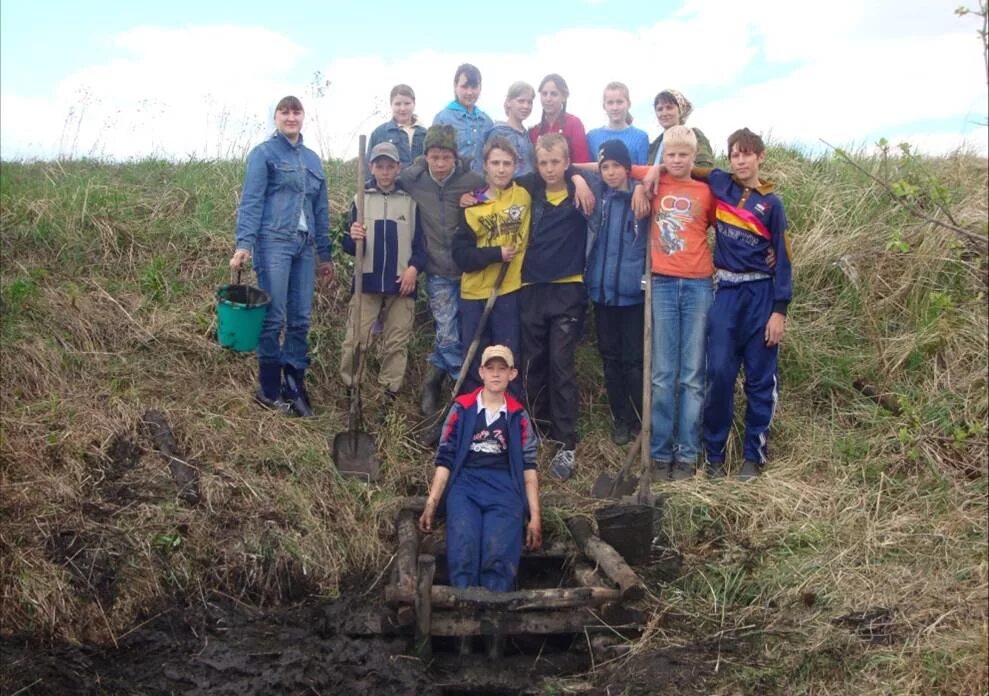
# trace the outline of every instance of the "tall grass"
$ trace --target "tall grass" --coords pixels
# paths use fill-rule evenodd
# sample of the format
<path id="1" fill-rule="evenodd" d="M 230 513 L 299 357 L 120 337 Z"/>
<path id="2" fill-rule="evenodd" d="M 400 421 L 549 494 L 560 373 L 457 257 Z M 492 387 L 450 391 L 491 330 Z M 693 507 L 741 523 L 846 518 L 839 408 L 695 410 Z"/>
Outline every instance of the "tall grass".
<path id="1" fill-rule="evenodd" d="M 345 428 L 345 404 L 336 371 L 349 285 L 347 260 L 339 259 L 337 282 L 316 301 L 310 390 L 319 415 L 313 420 L 287 420 L 259 411 L 250 401 L 254 359 L 220 350 L 213 340 L 213 290 L 224 282 L 243 165 L 233 162 L 142 162 L 120 166 L 81 161 L 47 164 L 4 164 L 0 170 L 0 229 L 3 376 L 0 385 L 0 621 L 4 633 L 27 632 L 44 638 L 111 642 L 170 602 L 200 603 L 219 593 L 261 607 L 315 593 L 329 598 L 359 581 L 363 592 L 390 557 L 393 498 L 425 490 L 431 459 L 407 434 L 416 419 L 415 392 L 431 337 L 422 306 L 406 393 L 390 411 L 369 379 L 366 409 L 380 441 L 384 478 L 372 488 L 339 480 L 329 462 L 327 438 Z M 987 691 L 987 350 L 986 261 L 979 249 L 903 212 L 877 187 L 840 162 L 774 147 L 766 171 L 781 187 L 791 226 L 796 291 L 781 357 L 781 406 L 774 424 L 772 466 L 754 483 L 696 481 L 655 487 L 665 495 L 664 535 L 684 560 L 682 574 L 667 584 L 653 578 L 651 631 L 621 670 L 671 646 L 700 645 L 710 651 L 709 688 L 750 693 L 983 693 Z M 623 453 L 610 443 L 600 368 L 593 346 L 584 344 L 577 355 L 582 387 L 578 474 L 564 485 L 545 481 L 545 489 L 584 494 L 600 471 L 615 466 Z M 922 161 L 949 193 L 957 223 L 978 228 L 986 223 L 986 161 L 961 155 Z M 188 461 L 202 470 L 202 501 L 194 508 L 178 501 L 166 465 L 151 451 L 137 423 L 151 406 L 167 413 Z M 333 162 L 328 166 L 336 235 L 352 189 L 354 164 Z M 882 611 L 882 630 L 856 628 L 854 613 Z M 875 172 L 902 165 L 859 156 L 856 161 Z M 855 384 L 871 384 L 879 398 L 867 397 Z"/>

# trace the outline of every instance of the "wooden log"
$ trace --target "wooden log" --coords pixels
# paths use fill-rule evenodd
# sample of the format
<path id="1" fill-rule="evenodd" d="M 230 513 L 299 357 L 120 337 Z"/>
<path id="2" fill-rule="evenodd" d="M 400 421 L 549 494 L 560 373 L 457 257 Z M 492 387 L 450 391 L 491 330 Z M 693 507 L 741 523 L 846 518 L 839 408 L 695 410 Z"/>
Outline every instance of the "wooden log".
<path id="1" fill-rule="evenodd" d="M 566 559 L 577 554 L 579 550 L 571 543 L 556 542 L 549 544 L 545 544 L 537 551 L 523 550 L 522 558 L 545 559 L 558 559 L 562 562 Z M 442 529 L 421 538 L 419 549 L 419 553 L 426 553 L 436 556 L 445 556 L 447 552 L 446 539 Z"/>
<path id="2" fill-rule="evenodd" d="M 431 630 L 432 636 L 507 635 L 530 634 L 536 635 L 578 633 L 599 629 L 613 631 L 614 627 L 605 622 L 588 609 L 575 609 L 570 611 L 528 612 L 516 613 L 496 611 L 459 611 L 437 612 L 432 617 Z"/>
<path id="3" fill-rule="evenodd" d="M 525 590 L 501 593 L 475 587 L 465 589 L 442 585 L 432 585 L 430 601 L 433 609 L 498 609 L 511 612 L 563 609 L 600 606 L 606 603 L 622 601 L 621 591 L 604 587 L 559 588 Z M 385 600 L 390 604 L 413 604 L 416 599 L 415 593 L 402 592 L 397 586 L 388 586 L 385 591 Z"/>
<path id="4" fill-rule="evenodd" d="M 152 442 L 154 448 L 167 463 L 172 477 L 178 487 L 178 498 L 191 505 L 197 504 L 200 498 L 199 487 L 199 470 L 184 460 L 172 430 L 164 414 L 156 410 L 149 410 L 141 417 L 141 422 Z"/>
<path id="5" fill-rule="evenodd" d="M 567 519 L 567 525 L 577 544 L 587 557 L 596 562 L 608 577 L 617 584 L 621 591 L 623 601 L 635 601 L 642 598 L 645 593 L 645 585 L 637 575 L 614 548 L 593 534 L 589 521 L 585 518 L 575 516 Z"/>
<path id="6" fill-rule="evenodd" d="M 431 594 L 432 583 L 435 570 L 435 557 L 424 554 L 418 557 L 418 588 L 415 605 L 416 617 L 415 640 L 415 654 L 423 660 L 429 660 L 432 656 L 431 636 L 432 632 L 432 617 Z"/>
<path id="7" fill-rule="evenodd" d="M 564 493 L 546 493 L 540 495 L 541 506 L 544 510 L 551 507 L 556 508 L 582 508 L 587 506 L 588 499 Z M 397 507 L 399 515 L 402 510 L 410 510 L 416 513 L 417 517 L 421 513 L 425 506 L 426 496 L 410 496 L 398 500 Z"/>
<path id="8" fill-rule="evenodd" d="M 414 594 L 417 588 L 416 567 L 419 551 L 420 540 L 416 515 L 412 510 L 403 510 L 398 517 L 397 528 L 398 546 L 396 558 L 397 577 L 396 585 L 403 593 Z"/>

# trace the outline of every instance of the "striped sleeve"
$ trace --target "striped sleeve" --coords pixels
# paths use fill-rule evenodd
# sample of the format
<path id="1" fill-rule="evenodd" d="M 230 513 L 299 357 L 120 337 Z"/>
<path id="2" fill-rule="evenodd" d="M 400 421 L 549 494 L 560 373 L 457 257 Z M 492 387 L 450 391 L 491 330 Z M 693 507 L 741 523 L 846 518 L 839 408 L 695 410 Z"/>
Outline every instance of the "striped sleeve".
<path id="1" fill-rule="evenodd" d="M 538 438 L 532 425 L 531 420 L 527 412 L 523 410 L 520 416 L 521 441 L 523 458 L 523 470 L 537 468 Z"/>
<path id="2" fill-rule="evenodd" d="M 454 404 L 444 422 L 441 430 L 441 434 L 436 455 L 436 466 L 443 466 L 452 470 L 456 454 L 457 432 L 459 428 L 461 408 L 458 404 Z"/>

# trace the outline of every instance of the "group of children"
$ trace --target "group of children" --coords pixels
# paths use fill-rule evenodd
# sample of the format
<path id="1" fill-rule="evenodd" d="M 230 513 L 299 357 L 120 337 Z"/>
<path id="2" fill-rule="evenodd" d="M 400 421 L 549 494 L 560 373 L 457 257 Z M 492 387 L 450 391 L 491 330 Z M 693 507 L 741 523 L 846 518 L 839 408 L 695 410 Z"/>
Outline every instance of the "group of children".
<path id="1" fill-rule="evenodd" d="M 766 153 L 761 138 L 745 128 L 727 140 L 732 173 L 695 165 L 699 144 L 697 132 L 680 124 L 667 127 L 654 164 L 647 165 L 649 144 L 644 132 L 627 127 L 628 91 L 619 83 L 609 84 L 603 97 L 610 124 L 574 141 L 575 119 L 566 112 L 566 82 L 554 74 L 539 86 L 545 117 L 529 134 L 523 128 L 535 95 L 525 82 L 511 86 L 505 102 L 507 121 L 495 124 L 475 107 L 482 79 L 474 66 L 460 66 L 454 78 L 455 98 L 425 133 L 412 121 L 394 124 L 402 147 L 386 134 L 372 137 L 364 226 L 357 223 L 355 207 L 345 249 L 364 238 L 362 327 L 348 323 L 340 374 L 348 387 L 356 377 L 348 370 L 357 342 L 368 343 L 373 321 L 383 315 L 380 384 L 394 396 L 402 386 L 418 273 L 426 272 L 426 295 L 437 332 L 419 404 L 426 415 L 438 412 L 443 382 L 461 372 L 464 345 L 476 332 L 486 300 L 495 294 L 496 302 L 481 335 L 482 357 L 467 369 L 468 381 L 442 427 L 433 482 L 420 525 L 427 532 L 445 507 L 449 518 L 447 537 L 451 584 L 503 591 L 512 587 L 523 541 L 537 547 L 541 536 L 535 457 L 537 423 L 558 447 L 548 470 L 555 478 L 566 479 L 574 472 L 578 391 L 574 358 L 590 299 L 616 443 L 626 444 L 640 428 L 642 416 L 651 418 L 651 456 L 661 475 L 673 481 L 691 477 L 706 458 L 709 476 L 725 476 L 725 449 L 733 418 L 734 383 L 743 366 L 747 404 L 740 479 L 756 476 L 767 460 L 766 440 L 777 397 L 776 362 L 791 293 L 791 271 L 783 207 L 773 188 L 758 175 Z M 643 312 L 652 311 L 652 404 L 642 404 Z M 652 282 L 652 307 L 644 307 L 644 283 Z M 714 227 L 713 255 L 707 231 Z M 652 277 L 644 276 L 648 253 Z"/>

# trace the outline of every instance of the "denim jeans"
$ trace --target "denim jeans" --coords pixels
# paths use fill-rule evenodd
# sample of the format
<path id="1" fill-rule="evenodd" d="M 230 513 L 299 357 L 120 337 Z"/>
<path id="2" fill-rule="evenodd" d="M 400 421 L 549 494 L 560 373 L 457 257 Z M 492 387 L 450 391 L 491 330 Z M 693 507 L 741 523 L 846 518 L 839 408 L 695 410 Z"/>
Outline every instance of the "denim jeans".
<path id="1" fill-rule="evenodd" d="M 705 342 L 708 311 L 714 299 L 711 278 L 689 279 L 654 274 L 652 283 L 652 307 L 653 313 L 651 455 L 654 460 L 668 463 L 675 460 L 684 463 L 696 463 L 701 452 L 701 421 L 705 392 Z"/>
<path id="2" fill-rule="evenodd" d="M 316 260 L 314 240 L 310 232 L 298 231 L 293 234 L 279 233 L 261 235 L 256 242 L 253 259 L 260 287 L 272 297 L 263 325 L 256 355 L 260 363 L 278 363 L 300 369 L 308 368 L 308 335 L 314 286 Z M 280 339 L 284 328 L 284 340 Z"/>
<path id="3" fill-rule="evenodd" d="M 456 381 L 463 361 L 463 349 L 460 336 L 459 306 L 460 298 L 460 279 L 429 274 L 426 280 L 426 293 L 429 306 L 435 325 L 435 343 L 434 348 L 428 359 L 431 364 L 445 371 Z"/>

